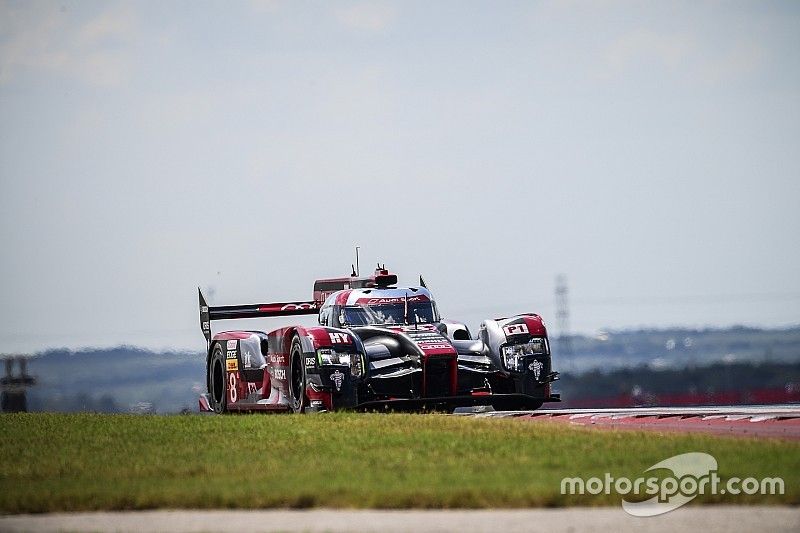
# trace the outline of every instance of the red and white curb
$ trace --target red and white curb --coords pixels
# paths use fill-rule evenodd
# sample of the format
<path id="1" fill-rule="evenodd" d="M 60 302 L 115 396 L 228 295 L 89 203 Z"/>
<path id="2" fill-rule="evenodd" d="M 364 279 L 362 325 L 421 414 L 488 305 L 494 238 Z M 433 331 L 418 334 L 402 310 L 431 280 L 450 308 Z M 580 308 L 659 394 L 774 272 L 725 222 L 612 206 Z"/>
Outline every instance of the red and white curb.
<path id="1" fill-rule="evenodd" d="M 699 432 L 740 436 L 773 437 L 800 440 L 800 406 L 768 406 L 720 407 L 664 408 L 591 409 L 555 409 L 532 411 L 513 412 L 501 411 L 471 414 L 476 417 L 490 417 L 513 418 L 532 421 L 558 422 L 581 426 L 603 428 L 666 431 Z"/>

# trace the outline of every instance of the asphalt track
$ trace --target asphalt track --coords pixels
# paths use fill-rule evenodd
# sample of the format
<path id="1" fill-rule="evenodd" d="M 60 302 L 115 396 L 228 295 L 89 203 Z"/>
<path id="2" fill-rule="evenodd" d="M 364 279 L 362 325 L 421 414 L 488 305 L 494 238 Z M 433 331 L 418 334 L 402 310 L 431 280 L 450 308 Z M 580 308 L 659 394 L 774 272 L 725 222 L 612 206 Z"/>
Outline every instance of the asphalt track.
<path id="1" fill-rule="evenodd" d="M 595 428 L 647 430 L 665 432 L 695 432 L 758 438 L 770 437 L 791 440 L 800 440 L 800 405 L 778 405 L 772 406 L 685 407 L 602 409 L 542 409 L 534 411 L 495 411 L 476 413 L 459 413 L 463 416 L 516 418 L 522 420 L 569 424 Z"/>
<path id="2" fill-rule="evenodd" d="M 706 506 L 702 507 L 684 507 L 660 516 L 645 518 L 636 518 L 628 515 L 620 508 L 582 508 L 515 510 L 415 510 L 411 511 L 349 510 L 191 511 L 158 511 L 25 515 L 0 517 L 0 531 L 9 532 L 25 531 L 32 532 L 78 531 L 204 532 L 209 531 L 229 532 L 254 531 L 364 532 L 390 533 L 412 531 L 416 533 L 439 532 L 548 532 L 619 532 L 634 531 L 648 533 L 701 530 L 705 533 L 741 531 L 800 532 L 800 509 L 789 507 Z"/>

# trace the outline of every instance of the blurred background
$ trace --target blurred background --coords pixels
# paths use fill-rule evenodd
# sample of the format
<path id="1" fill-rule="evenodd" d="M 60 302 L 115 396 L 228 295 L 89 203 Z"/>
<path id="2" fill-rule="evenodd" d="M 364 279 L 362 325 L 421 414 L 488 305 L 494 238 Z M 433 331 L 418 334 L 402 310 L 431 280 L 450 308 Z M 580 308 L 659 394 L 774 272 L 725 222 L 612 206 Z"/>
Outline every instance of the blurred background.
<path id="1" fill-rule="evenodd" d="M 356 244 L 361 247 L 362 269 L 380 260 L 411 284 L 423 273 L 445 316 L 474 327 L 485 318 L 528 311 L 540 313 L 548 324 L 567 405 L 800 402 L 800 210 L 800 5 L 795 2 L 417 2 L 177 1 L 163 2 L 2 2 L 0 6 L 0 290 L 0 353 L 33 357 L 24 369 L 10 363 L 3 383 L 7 391 L 28 390 L 27 409 L 173 412 L 193 408 L 205 379 L 195 291 L 202 286 L 213 305 L 310 298 L 313 279 L 349 274 Z M 275 319 L 250 322 L 246 327 L 271 329 L 289 322 Z"/>

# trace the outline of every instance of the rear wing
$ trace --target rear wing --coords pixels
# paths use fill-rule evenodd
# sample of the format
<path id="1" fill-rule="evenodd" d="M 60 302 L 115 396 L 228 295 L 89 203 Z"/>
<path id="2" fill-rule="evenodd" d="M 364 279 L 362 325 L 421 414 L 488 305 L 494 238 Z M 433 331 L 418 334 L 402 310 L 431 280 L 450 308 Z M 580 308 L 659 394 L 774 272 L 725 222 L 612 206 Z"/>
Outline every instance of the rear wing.
<path id="1" fill-rule="evenodd" d="M 201 328 L 206 341 L 210 345 L 212 333 L 211 328 L 211 321 L 215 320 L 232 319 L 275 317 L 317 314 L 318 308 L 315 302 L 291 302 L 222 306 L 209 306 L 203 296 L 202 291 L 198 288 L 199 299 L 200 321 Z"/>
<path id="2" fill-rule="evenodd" d="M 351 276 L 347 277 L 320 279 L 315 281 L 314 286 L 314 303 L 320 308 L 329 295 L 342 290 L 370 288 L 393 285 L 397 282 L 397 276 L 391 273 L 383 266 L 379 264 L 373 275 L 366 277 L 357 277 L 355 267 Z"/>

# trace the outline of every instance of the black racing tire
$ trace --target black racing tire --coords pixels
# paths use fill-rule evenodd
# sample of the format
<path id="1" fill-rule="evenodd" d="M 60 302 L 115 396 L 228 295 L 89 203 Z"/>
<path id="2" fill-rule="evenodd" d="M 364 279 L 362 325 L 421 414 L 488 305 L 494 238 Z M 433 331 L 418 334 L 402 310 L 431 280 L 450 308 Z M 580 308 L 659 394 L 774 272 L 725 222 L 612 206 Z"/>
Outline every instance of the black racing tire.
<path id="1" fill-rule="evenodd" d="M 227 382 L 226 361 L 225 354 L 220 343 L 215 343 L 210 360 L 208 371 L 209 394 L 211 406 L 214 412 L 218 414 L 222 414 L 227 412 L 227 390 L 228 386 Z"/>
<path id="2" fill-rule="evenodd" d="M 494 409 L 498 411 L 518 411 L 537 410 L 543 405 L 543 401 L 537 400 L 533 398 L 505 398 L 493 400 L 491 404 Z"/>
<path id="3" fill-rule="evenodd" d="M 290 352 L 289 378 L 288 382 L 289 388 L 289 396 L 291 409 L 295 413 L 304 413 L 308 403 L 306 396 L 306 371 L 304 362 L 302 349 L 299 337 L 295 336 L 292 341 Z"/>
<path id="4" fill-rule="evenodd" d="M 542 407 L 542 406 L 544 402 L 542 401 L 533 400 L 523 405 L 523 410 L 537 410 Z"/>

